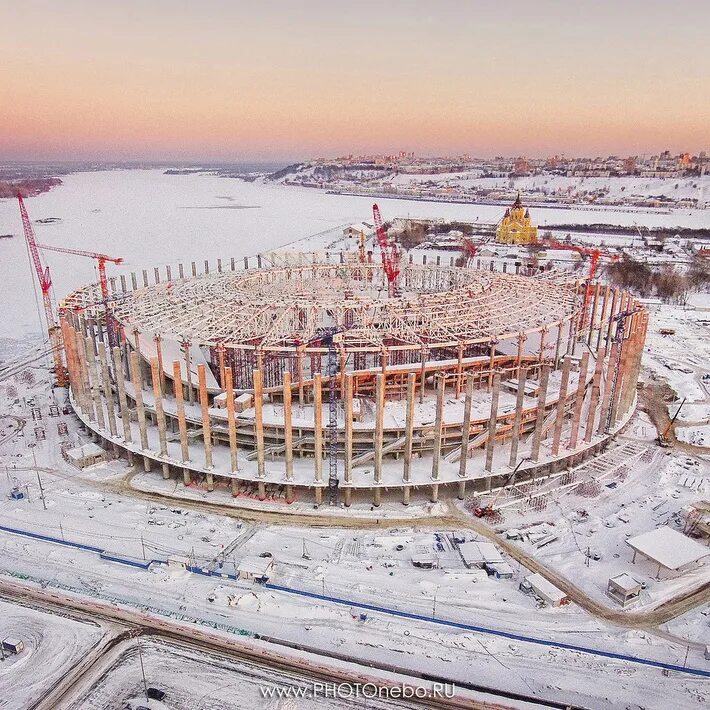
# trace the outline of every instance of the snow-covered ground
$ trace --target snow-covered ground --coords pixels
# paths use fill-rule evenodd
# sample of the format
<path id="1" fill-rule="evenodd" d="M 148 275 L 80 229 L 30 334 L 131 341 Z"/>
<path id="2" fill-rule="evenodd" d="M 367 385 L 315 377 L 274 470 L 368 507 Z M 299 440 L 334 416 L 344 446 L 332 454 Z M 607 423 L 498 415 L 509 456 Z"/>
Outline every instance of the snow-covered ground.
<path id="1" fill-rule="evenodd" d="M 222 178 L 210 175 L 165 175 L 160 169 L 74 173 L 63 177 L 63 185 L 26 202 L 39 242 L 100 252 L 125 258 L 123 266 L 110 268 L 108 273 L 123 273 L 160 264 L 244 256 L 267 251 L 348 223 L 371 219 L 371 198 L 331 195 L 319 190 Z M 27 257 L 16 200 L 4 199 L 0 201 L 0 234 L 13 233 L 16 238 L 0 240 L 0 277 L 4 287 L 0 300 L 5 316 L 0 322 L 0 336 L 20 337 L 40 330 L 34 291 L 36 280 Z M 548 223 L 592 224 L 602 221 L 627 226 L 710 227 L 710 210 L 688 210 L 623 212 L 609 209 L 602 213 L 588 209 L 552 209 L 535 207 L 534 219 L 541 228 Z M 501 217 L 501 206 L 413 202 L 401 199 L 384 201 L 381 207 L 385 218 L 399 217 L 444 218 L 452 220 L 495 222 Z M 51 268 L 56 300 L 77 286 L 96 279 L 94 260 L 48 252 L 44 257 Z M 53 217 L 59 221 L 36 223 Z"/>
<path id="2" fill-rule="evenodd" d="M 0 601 L 0 639 L 13 638 L 21 640 L 25 649 L 18 655 L 8 655 L 0 664 L 0 708 L 11 710 L 28 707 L 63 677 L 66 672 L 101 639 L 105 631 L 99 624 L 86 623 L 29 608 Z"/>

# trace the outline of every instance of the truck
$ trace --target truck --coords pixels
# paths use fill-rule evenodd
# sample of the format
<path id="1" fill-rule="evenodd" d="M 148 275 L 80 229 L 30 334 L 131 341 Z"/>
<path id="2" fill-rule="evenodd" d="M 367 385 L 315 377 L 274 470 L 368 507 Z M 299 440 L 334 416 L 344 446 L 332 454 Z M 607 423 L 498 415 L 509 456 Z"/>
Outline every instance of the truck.
<path id="1" fill-rule="evenodd" d="M 12 654 L 19 655 L 24 649 L 24 644 L 21 639 L 10 637 L 8 637 L 2 640 L 2 647 L 5 652 Z"/>

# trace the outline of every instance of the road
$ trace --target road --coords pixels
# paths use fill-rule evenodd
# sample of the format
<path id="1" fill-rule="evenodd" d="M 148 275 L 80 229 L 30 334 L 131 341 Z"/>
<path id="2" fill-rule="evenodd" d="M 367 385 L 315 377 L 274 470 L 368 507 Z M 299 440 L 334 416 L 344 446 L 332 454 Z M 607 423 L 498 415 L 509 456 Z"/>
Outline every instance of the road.
<path id="1" fill-rule="evenodd" d="M 198 627 L 154 616 L 128 608 L 58 592 L 40 589 L 14 581 L 0 580 L 0 599 L 35 607 L 47 612 L 69 615 L 80 620 L 103 621 L 119 627 L 121 632 L 108 635 L 66 673 L 65 677 L 32 706 L 32 710 L 56 710 L 69 707 L 90 681 L 91 671 L 119 644 L 141 635 L 149 635 L 187 648 L 255 664 L 305 679 L 331 683 L 373 684 L 379 688 L 399 687 L 402 680 L 385 677 L 382 673 L 397 673 L 409 687 L 425 687 L 434 682 L 445 683 L 449 680 L 422 674 L 413 676 L 411 671 L 392 664 L 370 663 L 365 667 L 359 659 L 271 638 L 251 640 L 242 637 L 230 637 Z M 511 709 L 510 701 L 527 702 L 541 708 L 575 708 L 566 704 L 497 690 L 478 685 L 457 683 L 457 688 L 470 691 L 467 698 L 457 694 L 452 698 L 430 696 L 410 699 L 402 707 L 417 707 L 446 709 L 499 710 Z M 348 662 L 349 667 L 327 663 L 326 659 Z M 474 699 L 476 693 L 482 696 L 481 700 Z M 312 656 L 305 659 L 304 652 Z"/>
<path id="2" fill-rule="evenodd" d="M 653 609 L 642 611 L 617 610 L 604 605 L 557 571 L 526 552 L 522 547 L 504 537 L 485 522 L 462 511 L 450 503 L 446 513 L 413 519 L 391 517 L 375 518 L 309 513 L 261 511 L 234 507 L 155 492 L 142 491 L 131 486 L 130 481 L 137 471 L 132 470 L 120 481 L 111 482 L 83 479 L 82 484 L 102 490 L 109 490 L 160 505 L 176 505 L 189 510 L 234 518 L 242 521 L 290 526 L 337 529 L 374 529 L 403 528 L 469 530 L 486 537 L 532 572 L 537 572 L 565 593 L 576 604 L 593 616 L 625 628 L 653 630 L 656 626 L 666 623 L 700 605 L 710 602 L 710 585 L 700 584 L 697 588 L 687 589 Z M 72 480 L 72 475 L 42 467 L 41 471 Z"/>

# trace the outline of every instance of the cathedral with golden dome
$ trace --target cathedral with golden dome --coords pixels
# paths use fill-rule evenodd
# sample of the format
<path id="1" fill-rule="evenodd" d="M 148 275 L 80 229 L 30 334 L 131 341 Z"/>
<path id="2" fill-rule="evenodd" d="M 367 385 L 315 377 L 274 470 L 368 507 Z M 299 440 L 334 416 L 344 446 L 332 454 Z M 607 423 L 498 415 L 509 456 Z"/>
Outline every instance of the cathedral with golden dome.
<path id="1" fill-rule="evenodd" d="M 538 227 L 532 223 L 529 212 L 522 204 L 519 192 L 515 201 L 511 207 L 507 209 L 496 230 L 496 241 L 505 244 L 524 245 L 536 243 L 538 239 Z"/>

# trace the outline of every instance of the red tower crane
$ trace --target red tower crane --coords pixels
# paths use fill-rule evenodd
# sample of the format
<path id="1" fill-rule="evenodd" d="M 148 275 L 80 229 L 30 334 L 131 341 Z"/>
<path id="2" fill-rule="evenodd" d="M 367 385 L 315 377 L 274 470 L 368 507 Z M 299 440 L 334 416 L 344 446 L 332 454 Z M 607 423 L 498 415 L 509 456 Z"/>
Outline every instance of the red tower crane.
<path id="1" fill-rule="evenodd" d="M 462 257 L 464 260 L 465 265 L 472 264 L 474 258 L 479 250 L 484 246 L 485 242 L 475 242 L 466 237 L 462 237 L 461 241 L 462 247 Z"/>
<path id="2" fill-rule="evenodd" d="M 589 257 L 589 270 L 584 295 L 581 323 L 581 328 L 586 325 L 587 314 L 591 300 L 592 288 L 592 283 L 596 276 L 599 260 L 603 257 L 615 262 L 621 258 L 618 255 L 609 253 L 594 247 L 586 247 L 572 243 L 560 242 L 548 238 L 540 241 L 539 245 L 556 249 L 575 251 L 584 257 Z"/>
<path id="3" fill-rule="evenodd" d="M 96 259 L 98 263 L 99 279 L 102 297 L 106 311 L 106 325 L 108 334 L 109 344 L 112 348 L 117 344 L 111 316 L 108 303 L 110 297 L 106 272 L 106 263 L 110 262 L 118 265 L 124 262 L 122 257 L 112 257 L 105 254 L 44 244 L 36 244 L 40 249 L 86 257 Z"/>
<path id="4" fill-rule="evenodd" d="M 380 249 L 383 268 L 387 278 L 388 284 L 388 295 L 394 298 L 397 294 L 397 284 L 399 273 L 399 257 L 396 244 L 389 242 L 380 212 L 377 204 L 373 204 L 373 213 L 376 229 L 377 238 Z"/>
<path id="5" fill-rule="evenodd" d="M 105 254 L 50 245 L 42 244 L 36 244 L 39 248 L 45 251 L 52 251 L 97 259 L 102 298 L 105 300 L 109 298 L 108 283 L 106 272 L 106 262 L 110 262 L 118 265 L 123 263 L 123 258 L 117 257 L 112 257 Z"/>
<path id="6" fill-rule="evenodd" d="M 41 290 L 44 306 L 45 316 L 54 363 L 54 368 L 57 385 L 61 387 L 66 386 L 66 374 L 63 361 L 61 334 L 54 313 L 51 297 L 52 282 L 49 267 L 45 267 L 42 263 L 34 233 L 22 196 L 18 193 L 17 197 L 19 204 L 25 238 Z"/>

